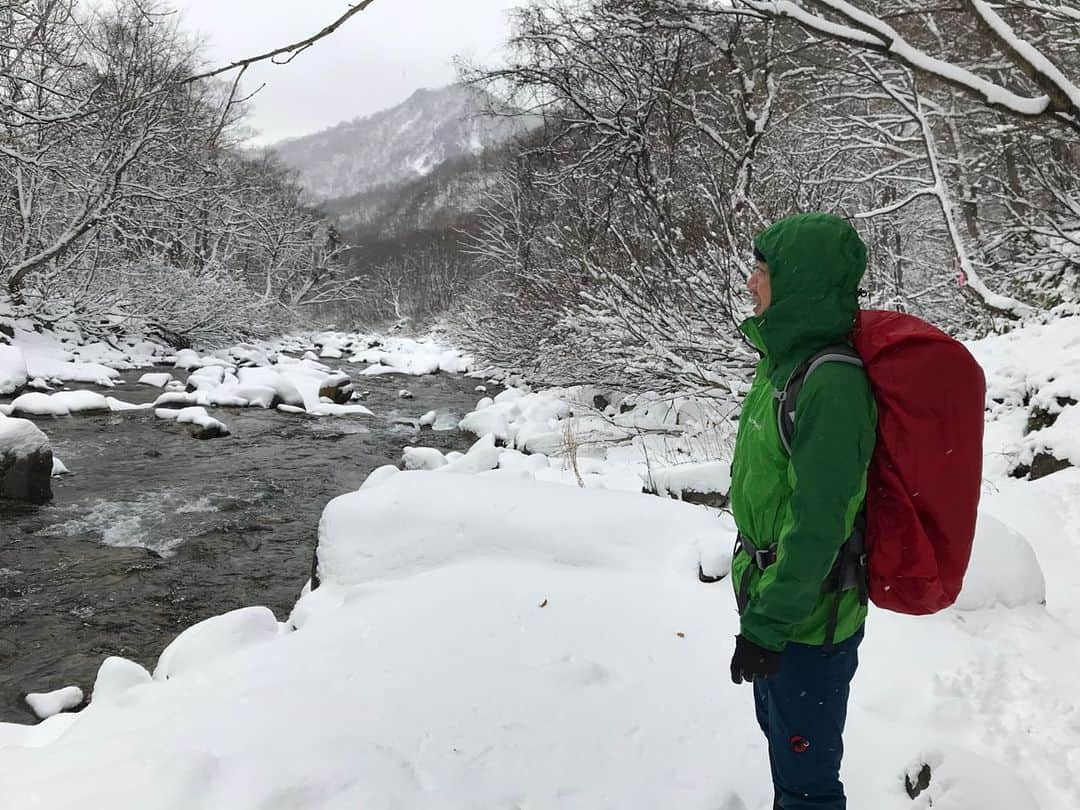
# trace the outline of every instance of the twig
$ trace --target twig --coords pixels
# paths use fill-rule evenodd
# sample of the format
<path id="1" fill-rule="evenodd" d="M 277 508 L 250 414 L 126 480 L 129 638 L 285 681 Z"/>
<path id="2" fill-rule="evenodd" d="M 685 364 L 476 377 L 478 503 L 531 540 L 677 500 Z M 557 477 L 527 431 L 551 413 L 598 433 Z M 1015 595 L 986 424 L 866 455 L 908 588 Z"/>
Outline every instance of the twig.
<path id="1" fill-rule="evenodd" d="M 190 76 L 182 80 L 181 84 L 189 84 L 205 79 L 212 78 L 237 69 L 246 70 L 250 65 L 269 60 L 276 64 L 288 64 L 298 55 L 311 47 L 320 40 L 332 34 L 351 18 L 370 6 L 375 0 L 361 0 L 336 20 L 315 34 L 301 41 L 258 55 L 235 61 L 227 65 L 208 71 Z M 282 56 L 288 56 L 283 60 L 277 60 Z"/>

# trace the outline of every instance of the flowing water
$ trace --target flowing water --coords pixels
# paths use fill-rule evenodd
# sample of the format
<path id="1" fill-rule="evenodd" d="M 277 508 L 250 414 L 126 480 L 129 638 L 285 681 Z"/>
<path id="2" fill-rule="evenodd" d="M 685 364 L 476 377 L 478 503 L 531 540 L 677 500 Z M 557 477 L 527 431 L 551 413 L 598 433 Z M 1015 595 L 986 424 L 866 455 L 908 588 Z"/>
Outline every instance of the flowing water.
<path id="1" fill-rule="evenodd" d="M 364 403 L 376 416 L 310 418 L 257 409 L 214 409 L 211 413 L 230 427 L 231 437 L 202 441 L 192 438 L 185 427 L 155 418 L 152 411 L 35 420 L 72 474 L 53 481 L 54 500 L 43 508 L 0 501 L 0 721 L 33 722 L 23 694 L 76 684 L 89 696 L 97 668 L 106 655 L 125 656 L 152 669 L 159 653 L 179 631 L 204 618 L 247 605 L 266 605 L 283 621 L 309 576 L 319 517 L 329 499 L 357 488 L 374 467 L 398 463 L 403 447 L 414 442 L 448 451 L 468 449 L 470 438 L 456 430 L 457 421 L 476 405 L 478 380 L 456 375 L 358 377 L 360 367 L 337 364 L 371 393 Z M 161 391 L 134 383 L 145 370 L 124 373 L 124 382 L 105 393 L 132 403 L 152 402 Z M 399 423 L 431 410 L 439 411 L 435 432 Z M 397 396 L 404 386 L 416 396 L 410 401 Z"/>

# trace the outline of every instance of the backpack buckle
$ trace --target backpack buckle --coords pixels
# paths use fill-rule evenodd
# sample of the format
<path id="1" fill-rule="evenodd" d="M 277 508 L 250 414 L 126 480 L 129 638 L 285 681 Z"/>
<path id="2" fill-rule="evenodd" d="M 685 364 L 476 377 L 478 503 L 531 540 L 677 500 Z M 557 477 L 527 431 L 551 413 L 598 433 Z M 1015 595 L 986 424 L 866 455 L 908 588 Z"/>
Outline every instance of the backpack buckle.
<path id="1" fill-rule="evenodd" d="M 753 555 L 754 562 L 761 571 L 764 571 L 767 567 L 775 562 L 776 558 L 776 551 L 772 548 L 755 549 Z"/>

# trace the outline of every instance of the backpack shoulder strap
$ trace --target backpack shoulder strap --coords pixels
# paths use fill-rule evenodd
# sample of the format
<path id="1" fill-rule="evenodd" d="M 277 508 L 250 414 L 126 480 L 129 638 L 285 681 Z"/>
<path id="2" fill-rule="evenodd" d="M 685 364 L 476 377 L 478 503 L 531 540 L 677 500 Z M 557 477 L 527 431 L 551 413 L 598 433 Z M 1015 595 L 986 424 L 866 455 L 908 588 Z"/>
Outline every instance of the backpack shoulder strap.
<path id="1" fill-rule="evenodd" d="M 777 416 L 780 437 L 785 453 L 790 454 L 792 441 L 794 434 L 796 405 L 798 396 L 807 378 L 821 365 L 831 362 L 840 362 L 861 367 L 865 364 L 854 348 L 848 344 L 837 344 L 827 347 L 812 355 L 795 368 L 789 377 L 782 391 L 776 391 L 776 397 L 778 401 Z"/>

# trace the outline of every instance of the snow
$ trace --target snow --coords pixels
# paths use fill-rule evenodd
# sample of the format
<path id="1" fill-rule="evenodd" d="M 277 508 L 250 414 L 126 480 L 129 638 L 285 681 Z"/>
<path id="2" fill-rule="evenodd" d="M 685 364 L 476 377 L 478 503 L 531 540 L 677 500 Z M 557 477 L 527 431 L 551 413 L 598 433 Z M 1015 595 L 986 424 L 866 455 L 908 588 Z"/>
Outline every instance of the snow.
<path id="1" fill-rule="evenodd" d="M 1046 603 L 1046 583 L 1035 552 L 1023 536 L 992 516 L 980 512 L 972 554 L 962 591 L 956 603 L 956 608 L 962 610 L 977 610 L 1000 606 L 1012 608 Z"/>
<path id="2" fill-rule="evenodd" d="M 152 682 L 152 677 L 144 667 L 132 661 L 116 656 L 110 656 L 105 659 L 99 668 L 94 684 L 91 699 L 92 703 L 99 706 L 107 702 L 118 702 L 131 688 Z"/>
<path id="3" fill-rule="evenodd" d="M 54 477 L 58 477 L 66 474 L 70 474 L 70 470 L 63 463 L 60 459 L 55 456 L 53 458 L 52 473 L 50 474 Z"/>
<path id="4" fill-rule="evenodd" d="M 655 497 L 488 477 L 393 471 L 376 483 L 330 502 L 320 524 L 320 588 L 301 597 L 286 628 L 262 607 L 229 613 L 186 630 L 161 656 L 152 682 L 129 661 L 108 688 L 59 733 L 44 728 L 36 741 L 0 728 L 0 790 L 15 801 L 32 795 L 41 807 L 104 806 L 145 810 L 183 806 L 340 808 L 371 807 L 702 808 L 765 807 L 770 799 L 765 744 L 755 724 L 749 690 L 726 684 L 726 666 L 736 622 L 728 582 L 705 586 L 695 578 L 698 561 L 724 568 L 732 531 L 713 510 Z M 845 777 L 852 806 L 889 810 L 926 806 L 989 810 L 1072 810 L 1080 777 L 1073 675 L 1080 658 L 1075 639 L 1038 604 L 1000 605 L 917 619 L 873 610 L 849 714 Z M 933 766 L 932 788 L 914 805 L 899 785 L 900 775 L 925 760 Z"/>
<path id="5" fill-rule="evenodd" d="M 617 492 L 586 491 L 552 484 L 412 471 L 398 473 L 376 486 L 333 499 L 324 511 L 319 527 L 319 575 L 323 584 L 356 585 L 371 581 L 412 575 L 469 560 L 514 560 L 560 566 L 695 574 L 703 558 L 712 567 L 723 567 L 729 559 L 734 536 L 714 511 L 701 507 Z"/>
<path id="6" fill-rule="evenodd" d="M 142 375 L 139 379 L 137 383 L 160 388 L 164 388 L 173 379 L 171 374 L 167 373 L 149 373 Z"/>
<path id="7" fill-rule="evenodd" d="M 129 403 L 110 396 L 104 397 L 110 410 L 114 412 L 125 412 L 147 410 L 153 407 L 152 403 L 136 404 Z"/>
<path id="8" fill-rule="evenodd" d="M 350 358 L 351 362 L 371 364 L 360 373 L 365 376 L 372 376 L 386 374 L 399 374 L 413 376 L 421 376 L 440 372 L 453 373 L 466 373 L 472 370 L 474 363 L 472 358 L 456 350 L 449 350 L 429 340 L 413 340 L 401 338 L 386 339 L 381 349 L 358 352 Z"/>
<path id="9" fill-rule="evenodd" d="M 737 624 L 729 581 L 701 584 L 696 572 L 725 573 L 735 533 L 730 514 L 640 492 L 649 481 L 668 495 L 725 490 L 733 424 L 709 397 L 627 396 L 586 387 L 542 392 L 511 388 L 467 416 L 480 435 L 467 454 L 409 447 L 403 456 L 436 471 L 378 468 L 360 488 L 328 503 L 318 527 L 318 590 L 304 589 L 285 624 L 259 606 L 214 617 L 183 632 L 160 656 L 153 678 L 134 662 L 110 658 L 102 665 L 89 708 L 30 727 L 0 724 L 0 794 L 14 806 L 139 808 L 463 808 L 753 810 L 771 805 L 766 746 L 754 719 L 750 689 L 729 684 L 726 669 Z M 1080 719 L 1074 674 L 1080 669 L 1080 468 L 1029 483 L 1007 475 L 1039 432 L 1024 435 L 1032 406 L 1058 414 L 1055 447 L 1077 430 L 1067 398 L 1080 391 L 1080 318 L 1062 318 L 970 344 L 989 379 L 986 482 L 973 558 L 957 605 L 932 617 L 908 617 L 872 608 L 848 714 L 844 776 L 851 807 L 881 809 L 1075 810 L 1080 804 Z M 931 787 L 916 802 L 905 796 L 901 779 L 924 763 L 933 766 Z M 501 435 L 476 423 L 491 412 Z"/>
<path id="10" fill-rule="evenodd" d="M 17 747 L 27 749 L 39 748 L 52 744 L 71 728 L 79 720 L 79 715 L 72 713 L 59 713 L 33 726 L 10 723 L 0 723 L 0 749 Z"/>
<path id="11" fill-rule="evenodd" d="M 0 457 L 10 454 L 17 457 L 24 457 L 43 450 L 50 450 L 50 445 L 47 437 L 32 421 L 16 418 L 8 417 L 0 415 Z"/>
<path id="12" fill-rule="evenodd" d="M 315 407 L 308 410 L 308 413 L 315 416 L 374 416 L 373 412 L 365 406 L 357 404 L 352 404 L 340 405 L 330 402 L 326 403 L 322 403 Z"/>
<path id="13" fill-rule="evenodd" d="M 748 0 L 747 4 L 752 8 L 793 18 L 812 30 L 853 43 L 887 49 L 905 63 L 927 73 L 941 77 L 952 83 L 966 87 L 984 97 L 989 103 L 1005 107 L 1023 116 L 1036 116 L 1042 114 L 1051 103 L 1047 95 L 1028 97 L 1016 94 L 957 65 L 928 55 L 910 44 L 894 29 L 883 21 L 843 0 L 820 0 L 820 5 L 838 13 L 859 27 L 840 24 L 809 12 L 790 0 Z M 990 22 L 987 12 L 996 17 L 985 2 L 977 0 L 976 10 Z M 1060 88 L 1066 93 L 1073 88 L 1067 83 Z M 1043 60 L 1035 62 L 1036 66 L 1045 69 Z M 1012 35 L 1011 40 L 1014 46 L 1020 43 Z M 1044 73 L 1049 77 L 1054 78 L 1052 73 Z"/>
<path id="14" fill-rule="evenodd" d="M 276 403 L 291 406 L 293 413 L 308 413 L 318 416 L 344 416 L 373 415 L 369 409 L 360 405 L 338 405 L 331 402 L 323 402 L 319 395 L 320 390 L 337 387 L 348 382 L 348 376 L 313 361 L 291 361 L 280 357 L 281 361 L 275 366 L 261 366 L 203 365 L 191 373 L 186 384 L 192 391 L 174 391 L 163 393 L 154 403 L 161 407 L 177 405 L 208 407 L 255 407 L 269 409 Z"/>
<path id="15" fill-rule="evenodd" d="M 1075 465 L 1080 461 L 1080 446 L 1077 440 L 1078 420 L 1075 403 L 1080 401 L 1080 317 L 1060 317 L 1045 323 L 1035 323 L 1009 333 L 973 342 L 968 346 L 986 374 L 988 415 L 985 453 L 988 473 L 1004 475 L 1020 464 L 1029 464 L 1036 452 L 1048 452 Z M 1057 422 L 1046 428 L 1026 435 L 1026 423 L 1031 409 L 1057 415 Z"/>
<path id="16" fill-rule="evenodd" d="M 533 392 L 525 388 L 509 387 L 495 398 L 485 397 L 460 422 L 461 429 L 478 436 L 490 435 L 512 449 L 547 458 L 547 465 L 530 467 L 526 472 L 537 479 L 580 486 L 640 492 L 644 489 L 682 498 L 682 492 L 727 493 L 731 446 L 737 426 L 711 397 L 663 397 L 650 392 L 633 397 L 589 386 Z M 517 465 L 513 455 L 502 454 L 499 469 Z M 607 403 L 602 411 L 595 405 Z"/>
<path id="17" fill-rule="evenodd" d="M 1074 466 L 1080 466 L 1080 406 L 1074 405 L 1063 409 L 1054 424 L 1029 434 L 1025 442 L 1025 451 L 1021 455 L 1020 460 L 1028 464 L 1036 453 L 1049 453 L 1059 459 L 1070 462 Z"/>
<path id="18" fill-rule="evenodd" d="M 38 717 L 43 720 L 78 706 L 83 700 L 83 692 L 78 686 L 69 686 L 47 693 L 31 693 L 26 696 L 26 702 Z"/>
<path id="19" fill-rule="evenodd" d="M 240 368 L 237 373 L 240 385 L 255 386 L 263 390 L 270 389 L 285 404 L 296 406 L 302 405 L 304 401 L 302 396 L 293 382 L 274 368 L 264 367 Z"/>
<path id="20" fill-rule="evenodd" d="M 28 376 L 32 378 L 55 379 L 67 382 L 74 382 L 110 386 L 121 375 L 118 370 L 98 363 L 84 362 L 75 359 L 75 354 L 54 343 L 32 340 L 23 343 L 20 347 L 25 358 Z M 16 342 L 26 334 L 16 331 Z"/>
<path id="21" fill-rule="evenodd" d="M 233 655 L 247 648 L 276 638 L 281 629 L 272 611 L 264 607 L 247 607 L 209 618 L 190 627 L 169 644 L 162 653 L 153 672 L 153 680 L 160 681 L 175 678 L 193 673 L 197 673 L 220 659 Z"/>
<path id="22" fill-rule="evenodd" d="M 1080 109 L 1080 87 L 1070 81 L 1060 69 L 1055 65 L 1038 49 L 1022 39 L 1015 32 L 996 12 L 986 0 L 971 0 L 972 7 L 982 19 L 1014 51 L 1043 77 L 1049 80 L 1062 95 L 1066 96 L 1074 109 Z"/>
<path id="23" fill-rule="evenodd" d="M 493 470 L 498 466 L 502 451 L 496 444 L 494 437 L 490 434 L 477 440 L 463 456 L 449 461 L 440 471 L 458 473 L 469 473 L 473 474 Z"/>
<path id="24" fill-rule="evenodd" d="M 164 358 L 164 350 L 159 346 L 135 338 L 119 348 L 84 338 L 74 326 L 61 324 L 52 329 L 38 331 L 29 324 L 15 321 L 11 346 L 0 346 L 0 393 L 13 393 L 5 390 L 2 381 L 13 366 L 20 366 L 16 353 L 22 356 L 21 367 L 28 380 L 81 383 L 111 386 L 123 370 L 151 365 Z"/>
<path id="25" fill-rule="evenodd" d="M 225 365 L 226 361 L 220 358 L 208 356 L 200 356 L 198 352 L 190 349 L 183 349 L 176 353 L 174 364 L 176 368 L 186 370 L 195 370 L 209 366 L 221 365 Z"/>
<path id="26" fill-rule="evenodd" d="M 433 427 L 436 423 L 438 415 L 436 411 L 432 410 L 427 412 L 423 415 L 422 415 L 418 421 L 419 426 L 424 427 Z"/>
<path id="27" fill-rule="evenodd" d="M 705 462 L 703 463 L 690 463 L 659 469 L 652 472 L 651 477 L 656 493 L 682 499 L 685 493 L 717 493 L 726 495 L 731 485 L 730 464 L 725 462 Z"/>
<path id="28" fill-rule="evenodd" d="M 230 430 L 225 424 L 209 415 L 204 407 L 198 406 L 192 406 L 179 409 L 156 408 L 154 412 L 156 417 L 163 420 L 170 420 L 182 424 L 189 424 L 194 425 L 204 430 L 215 430 L 225 435 L 230 434 Z"/>
<path id="29" fill-rule="evenodd" d="M 13 400 L 10 407 L 12 413 L 40 416 L 65 416 L 82 412 L 109 412 L 111 408 L 109 402 L 103 395 L 88 391 L 63 391 L 50 394 L 35 392 L 23 394 Z"/>
<path id="30" fill-rule="evenodd" d="M 28 378 L 26 364 L 21 350 L 16 347 L 0 345 L 0 395 L 10 395 L 27 384 Z"/>
<path id="31" fill-rule="evenodd" d="M 446 465 L 446 460 L 442 453 L 436 449 L 430 448 L 424 448 L 406 447 L 403 452 L 402 463 L 404 468 L 408 470 L 434 470 Z"/>
<path id="32" fill-rule="evenodd" d="M 368 475 L 360 489 L 378 486 L 401 471 L 396 466 L 387 464 L 377 468 Z"/>

